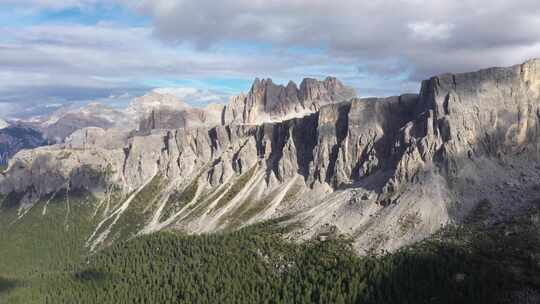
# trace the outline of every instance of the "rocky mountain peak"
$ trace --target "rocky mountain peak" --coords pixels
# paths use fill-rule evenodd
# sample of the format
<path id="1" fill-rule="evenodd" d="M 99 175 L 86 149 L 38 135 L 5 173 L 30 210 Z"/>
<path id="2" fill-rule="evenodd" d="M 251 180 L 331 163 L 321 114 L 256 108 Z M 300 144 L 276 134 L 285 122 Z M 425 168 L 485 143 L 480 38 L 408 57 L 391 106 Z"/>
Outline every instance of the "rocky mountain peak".
<path id="1" fill-rule="evenodd" d="M 232 98 L 224 113 L 224 123 L 257 124 L 264 122 L 281 120 L 304 115 L 316 111 L 321 105 L 339 102 L 349 100 L 357 96 L 353 89 L 345 86 L 335 78 L 329 77 L 322 81 L 311 78 L 307 78 L 303 80 L 299 88 L 294 82 L 290 81 L 286 86 L 282 85 L 276 84 L 270 79 L 262 79 L 256 78 L 250 90 L 246 96 Z"/>
<path id="2" fill-rule="evenodd" d="M 540 96 L 540 58 L 536 58 L 526 61 L 521 67 L 521 73 L 524 80 L 527 86 L 534 92 Z"/>
<path id="3" fill-rule="evenodd" d="M 219 104 L 210 104 L 203 108 L 199 108 L 193 107 L 179 100 L 176 96 L 167 94 L 152 93 L 144 96 L 134 101 L 128 110 L 136 112 L 139 123 L 138 130 L 147 132 L 153 130 L 168 129 L 166 130 L 177 129 L 181 129 L 206 126 L 207 127 L 220 125 L 222 122 L 222 117 L 224 106 Z"/>
<path id="4" fill-rule="evenodd" d="M 286 87 L 288 92 L 296 92 L 298 91 L 298 87 L 296 83 L 295 82 L 291 80 L 292 81 L 289 81 Z"/>
<path id="5" fill-rule="evenodd" d="M 319 81 L 315 79 L 311 78 L 307 78 L 302 81 L 300 85 L 300 98 L 304 100 L 316 100 L 330 102 L 336 102 L 350 99 L 356 97 L 356 92 L 351 88 L 344 86 L 340 81 L 333 77 L 328 77 L 323 81 Z"/>
<path id="6" fill-rule="evenodd" d="M 255 92 L 261 90 L 263 90 L 269 86 L 270 86 L 274 85 L 273 80 L 270 78 L 261 78 L 263 79 L 256 78 L 253 83 L 251 88 L 250 92 Z"/>

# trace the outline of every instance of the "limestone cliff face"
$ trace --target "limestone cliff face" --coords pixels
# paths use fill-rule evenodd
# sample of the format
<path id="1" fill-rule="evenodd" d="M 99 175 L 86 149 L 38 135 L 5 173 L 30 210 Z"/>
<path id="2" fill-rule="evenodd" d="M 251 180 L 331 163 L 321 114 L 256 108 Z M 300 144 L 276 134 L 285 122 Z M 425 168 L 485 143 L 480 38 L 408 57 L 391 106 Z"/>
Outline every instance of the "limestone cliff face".
<path id="1" fill-rule="evenodd" d="M 457 74 L 446 74 L 423 81 L 419 101 L 415 108 L 415 119 L 409 122 L 402 132 L 402 136 L 396 144 L 399 148 L 396 155 L 400 158 L 393 181 L 397 184 L 408 181 L 424 166 L 434 162 L 442 166 L 447 174 L 454 174 L 468 162 L 480 158 L 492 157 L 502 160 L 520 154 L 525 154 L 532 159 L 537 159 L 539 150 L 540 86 L 540 60 L 532 60 L 523 64 L 507 68 L 493 68 L 471 73 Z"/>
<path id="2" fill-rule="evenodd" d="M 234 228 L 261 220 L 288 215 L 303 225 L 291 233 L 291 238 L 304 239 L 331 234 L 344 234 L 353 237 L 358 251 L 385 249 L 392 250 L 430 235 L 447 223 L 461 221 L 480 200 L 489 200 L 498 216 L 508 215 L 538 196 L 539 178 L 540 60 L 533 60 L 514 67 L 489 69 L 471 73 L 437 76 L 423 82 L 420 94 L 383 98 L 355 99 L 339 102 L 349 94 L 332 78 L 319 83 L 306 79 L 298 89 L 292 82 L 286 87 L 274 85 L 270 80 L 257 81 L 248 95 L 235 98 L 224 110 L 221 125 L 184 127 L 170 130 L 153 130 L 150 134 L 140 135 L 97 129 L 87 129 L 74 134 L 65 144 L 22 152 L 16 156 L 5 173 L 0 176 L 0 193 L 33 191 L 33 197 L 43 196 L 63 188 L 84 188 L 106 196 L 113 188 L 121 193 L 120 204 L 104 216 L 103 223 L 111 229 L 136 197 L 159 177 L 159 194 L 146 206 L 143 233 L 164 229 L 180 229 L 190 233 L 209 232 L 227 228 Z M 302 113 L 303 117 L 255 124 L 264 115 L 291 113 Z M 105 232 L 90 237 L 94 246 L 107 239 Z"/>
<path id="3" fill-rule="evenodd" d="M 382 98 L 356 99 L 349 102 L 322 107 L 319 113 L 318 132 L 317 136 L 318 140 L 314 154 L 314 161 L 311 168 L 313 182 L 328 183 L 337 188 L 341 186 L 351 185 L 378 170 L 387 170 L 391 164 L 390 160 L 393 149 L 393 141 L 395 141 L 400 129 L 414 116 L 412 109 L 418 101 L 418 95 L 403 95 L 398 97 Z"/>
<path id="4" fill-rule="evenodd" d="M 303 80 L 299 89 L 295 83 L 291 81 L 286 86 L 274 84 L 271 79 L 255 80 L 250 91 L 247 95 L 241 95 L 233 98 L 226 108 L 223 116 L 224 124 L 238 123 L 251 124 L 258 124 L 264 122 L 276 120 L 281 120 L 296 116 L 300 116 L 317 111 L 323 105 L 349 100 L 357 96 L 354 90 L 345 86 L 335 78 L 329 77 L 322 81 L 308 78 Z"/>
<path id="5" fill-rule="evenodd" d="M 141 118 L 139 125 L 139 130 L 144 131 L 149 131 L 158 129 L 163 130 L 185 128 L 192 128 L 206 126 L 215 126 L 221 124 L 222 112 L 225 106 L 219 105 L 212 105 L 208 107 L 200 109 L 191 107 L 183 109 L 172 109 L 164 107 L 158 107 L 151 110 L 149 114 Z"/>

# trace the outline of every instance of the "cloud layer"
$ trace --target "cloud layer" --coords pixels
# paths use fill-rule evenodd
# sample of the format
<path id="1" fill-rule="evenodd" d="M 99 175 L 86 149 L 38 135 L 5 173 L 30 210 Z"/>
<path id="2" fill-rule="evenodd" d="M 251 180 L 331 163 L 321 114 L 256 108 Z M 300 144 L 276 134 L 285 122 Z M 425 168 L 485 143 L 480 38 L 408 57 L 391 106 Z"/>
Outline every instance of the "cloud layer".
<path id="1" fill-rule="evenodd" d="M 511 1 L 507 0 L 483 1 L 475 0 L 449 1 L 387 0 L 368 1 L 346 0 L 327 1 L 323 0 L 288 0 L 266 1 L 240 0 L 209 1 L 171 0 L 142 0 L 134 8 L 153 17 L 154 33 L 166 42 L 190 42 L 202 48 L 229 41 L 241 41 L 267 43 L 277 47 L 287 47 L 294 45 L 312 48 L 323 48 L 330 54 L 353 64 L 384 62 L 389 59 L 398 59 L 408 63 L 413 71 L 412 79 L 416 80 L 445 71 L 461 71 L 490 65 L 515 63 L 540 54 L 540 2 L 532 0 Z"/>
<path id="2" fill-rule="evenodd" d="M 540 5 L 537 1 L 477 0 L 445 1 L 393 0 L 358 1 L 354 0 L 277 0 L 273 1 L 245 0 L 202 1 L 196 0 L 115 0 L 0 0 L 0 7 L 11 13 L 0 16 L 0 56 L 0 116 L 16 115 L 33 106 L 38 113 L 48 105 L 99 100 L 114 104 L 123 104 L 132 97 L 163 86 L 195 105 L 224 101 L 229 95 L 248 89 L 250 80 L 256 77 L 271 77 L 280 82 L 308 77 L 336 76 L 356 88 L 361 95 L 387 95 L 415 91 L 420 80 L 444 72 L 460 72 L 496 65 L 511 65 L 540 55 Z"/>

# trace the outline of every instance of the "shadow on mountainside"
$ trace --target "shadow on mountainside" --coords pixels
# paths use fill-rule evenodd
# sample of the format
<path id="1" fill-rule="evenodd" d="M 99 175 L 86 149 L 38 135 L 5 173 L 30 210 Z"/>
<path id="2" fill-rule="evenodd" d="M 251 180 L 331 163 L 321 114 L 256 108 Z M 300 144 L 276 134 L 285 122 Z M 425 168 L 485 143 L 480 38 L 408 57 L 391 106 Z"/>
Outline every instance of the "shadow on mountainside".
<path id="1" fill-rule="evenodd" d="M 374 288 L 376 303 L 395 303 L 400 294 L 405 299 L 402 303 L 540 303 L 540 200 L 531 202 L 531 208 L 509 219 L 493 223 L 487 220 L 490 216 L 490 204 L 487 200 L 479 203 L 464 225 L 448 227 L 429 239 L 381 258 L 382 264 L 387 266 L 388 271 L 383 273 Z"/>

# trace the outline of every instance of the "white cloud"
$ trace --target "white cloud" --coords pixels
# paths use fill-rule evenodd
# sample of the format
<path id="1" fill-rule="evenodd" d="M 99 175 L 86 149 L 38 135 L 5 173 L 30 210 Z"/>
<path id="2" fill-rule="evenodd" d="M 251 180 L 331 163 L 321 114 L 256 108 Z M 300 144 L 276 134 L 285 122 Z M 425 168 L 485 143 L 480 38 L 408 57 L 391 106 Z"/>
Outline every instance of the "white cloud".
<path id="1" fill-rule="evenodd" d="M 499 65 L 510 59 L 516 63 L 540 54 L 540 48 L 530 48 L 540 42 L 540 3 L 536 0 L 500 0 L 496 1 L 480 0 L 446 1 L 387 0 L 369 1 L 345 0 L 328 1 L 324 0 L 291 0 L 263 1 L 231 0 L 214 1 L 180 0 L 140 0 L 134 8 L 152 17 L 155 34 L 166 42 L 188 42 L 203 47 L 234 41 L 256 42 L 281 47 L 296 46 L 322 48 L 331 56 L 352 64 L 363 62 L 385 61 L 391 58 L 406 61 L 414 70 L 411 79 L 418 80 L 437 73 L 470 70 L 486 66 Z M 444 54 L 444 61 L 439 59 Z M 526 53 L 519 50 L 528 49 Z"/>
<path id="2" fill-rule="evenodd" d="M 443 40 L 450 38 L 451 32 L 455 27 L 453 24 L 447 23 L 435 24 L 429 21 L 424 21 L 418 22 L 409 23 L 408 26 L 415 38 L 426 41 Z"/>
<path id="3" fill-rule="evenodd" d="M 109 96 L 136 95 L 152 89 L 154 80 L 192 80 L 214 78 L 252 79 L 256 77 L 276 77 L 283 81 L 304 76 L 324 76 L 305 73 L 310 67 L 323 65 L 329 68 L 340 64 L 324 54 L 306 55 L 285 55 L 279 51 L 271 50 L 246 54 L 242 49 L 215 48 L 203 50 L 194 49 L 188 46 L 167 46 L 154 39 L 150 28 L 100 24 L 94 25 L 59 24 L 55 25 L 36 25 L 24 27 L 0 27 L 0 37 L 5 37 L 0 42 L 0 83 L 0 101 L 20 104 L 21 109 L 30 103 L 61 102 L 103 100 L 110 102 L 125 98 L 108 98 Z M 200 104 L 225 101 L 232 92 L 225 92 L 210 89 L 195 92 L 185 101 Z"/>
<path id="4" fill-rule="evenodd" d="M 37 10 L 44 9 L 59 10 L 72 7 L 93 10 L 105 5 L 121 4 L 150 19 L 149 26 L 134 26 L 107 20 L 91 25 L 39 22 L 33 25 L 0 27 L 0 102 L 11 104 L 9 111 L 39 102 L 45 104 L 98 99 L 110 102 L 124 102 L 128 96 L 134 96 L 158 86 L 168 87 L 176 80 L 199 80 L 220 78 L 251 79 L 258 77 L 271 77 L 280 82 L 308 77 L 336 76 L 356 88 L 361 95 L 384 95 L 416 90 L 419 80 L 438 73 L 466 71 L 488 66 L 514 64 L 540 54 L 540 3 L 536 0 L 509 1 L 466 0 L 460 1 L 379 0 L 375 1 L 341 0 L 330 1 L 324 0 L 231 0 L 211 1 L 189 0 L 0 0 L 0 4 L 14 5 L 19 9 Z M 182 88 L 165 88 L 184 99 L 198 104 L 227 99 L 221 90 L 201 90 L 202 86 L 189 86 Z"/>
<path id="5" fill-rule="evenodd" d="M 177 87 L 175 88 L 158 88 L 154 89 L 154 92 L 162 94 L 167 94 L 174 95 L 179 98 L 183 99 L 187 96 L 188 96 L 199 93 L 200 91 L 199 89 L 187 87 Z"/>

